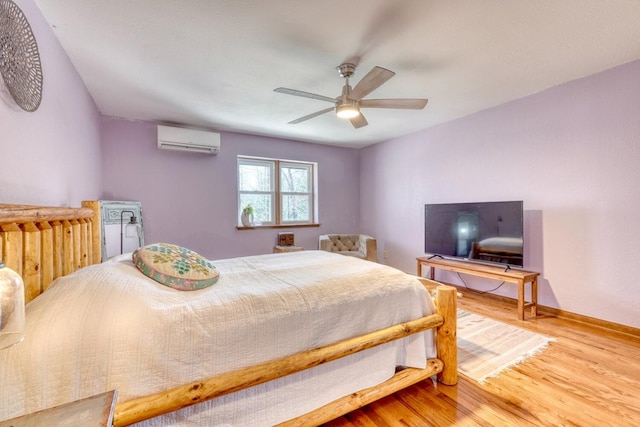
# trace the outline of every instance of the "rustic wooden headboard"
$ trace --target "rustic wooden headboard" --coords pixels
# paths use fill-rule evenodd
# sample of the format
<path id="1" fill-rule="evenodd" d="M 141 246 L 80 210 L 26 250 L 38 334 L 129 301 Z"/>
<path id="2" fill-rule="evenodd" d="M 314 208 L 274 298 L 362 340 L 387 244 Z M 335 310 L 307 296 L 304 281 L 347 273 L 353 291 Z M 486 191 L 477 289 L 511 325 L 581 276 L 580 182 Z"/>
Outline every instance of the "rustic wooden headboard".
<path id="1" fill-rule="evenodd" d="M 58 207 L 45 207 L 25 205 L 0 204 L 0 258 L 5 265 L 22 275 L 25 285 L 25 300 L 30 301 L 43 292 L 54 279 L 71 273 L 83 267 L 101 262 L 101 230 L 99 201 L 85 201 L 80 208 Z"/>

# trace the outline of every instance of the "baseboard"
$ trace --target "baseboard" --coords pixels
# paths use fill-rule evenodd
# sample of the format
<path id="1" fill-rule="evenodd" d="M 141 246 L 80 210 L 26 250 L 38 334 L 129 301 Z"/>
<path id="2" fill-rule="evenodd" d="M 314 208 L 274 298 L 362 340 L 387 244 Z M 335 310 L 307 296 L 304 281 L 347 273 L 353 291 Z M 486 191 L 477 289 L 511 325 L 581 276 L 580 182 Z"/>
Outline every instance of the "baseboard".
<path id="1" fill-rule="evenodd" d="M 538 305 L 538 313 L 543 313 L 579 322 L 593 326 L 614 331 L 632 336 L 636 338 L 640 338 L 640 328 L 638 328 L 609 321 L 604 320 L 559 309 L 542 305 Z M 488 293 L 484 293 L 478 296 L 490 298 L 499 301 L 517 304 L 517 299 L 500 295 Z M 447 283 L 447 284 L 455 287 L 464 294 L 464 292 L 474 290 L 457 285 Z"/>
<path id="2" fill-rule="evenodd" d="M 538 305 L 538 312 L 554 315 L 560 317 L 565 318 L 584 323 L 589 325 L 603 328 L 630 335 L 640 339 L 640 328 L 636 328 L 631 326 L 621 324 L 592 317 L 554 308 L 541 305 Z M 517 301 L 514 298 L 513 301 Z"/>

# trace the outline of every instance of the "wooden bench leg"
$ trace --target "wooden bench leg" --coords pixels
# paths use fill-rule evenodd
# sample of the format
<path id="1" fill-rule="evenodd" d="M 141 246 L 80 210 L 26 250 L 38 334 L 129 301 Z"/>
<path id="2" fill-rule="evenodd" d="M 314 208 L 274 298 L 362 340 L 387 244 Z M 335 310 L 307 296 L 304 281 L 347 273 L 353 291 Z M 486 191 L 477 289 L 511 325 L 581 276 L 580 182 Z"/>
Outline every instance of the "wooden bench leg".
<path id="1" fill-rule="evenodd" d="M 537 316 L 538 288 L 537 276 L 532 280 L 531 285 L 531 299 L 532 305 L 531 310 L 531 314 L 533 317 Z"/>
<path id="2" fill-rule="evenodd" d="M 524 295 L 525 297 L 524 281 L 519 281 L 518 284 L 518 319 L 520 320 L 524 320 L 524 312 L 525 308 Z"/>

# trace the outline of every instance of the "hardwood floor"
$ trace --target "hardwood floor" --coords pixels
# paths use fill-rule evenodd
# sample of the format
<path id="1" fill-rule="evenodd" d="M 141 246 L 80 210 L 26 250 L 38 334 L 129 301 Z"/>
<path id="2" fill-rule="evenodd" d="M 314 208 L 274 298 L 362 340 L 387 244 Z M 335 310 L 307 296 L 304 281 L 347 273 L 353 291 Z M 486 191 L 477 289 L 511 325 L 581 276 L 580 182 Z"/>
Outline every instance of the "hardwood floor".
<path id="1" fill-rule="evenodd" d="M 517 321 L 515 302 L 499 300 L 462 289 L 463 297 L 459 299 L 457 307 L 556 338 L 544 352 L 489 380 L 482 385 L 461 375 L 456 386 L 435 385 L 430 381 L 425 381 L 328 423 L 325 427 L 411 426 L 640 426 L 640 337 L 625 334 L 544 313 L 525 321 Z"/>

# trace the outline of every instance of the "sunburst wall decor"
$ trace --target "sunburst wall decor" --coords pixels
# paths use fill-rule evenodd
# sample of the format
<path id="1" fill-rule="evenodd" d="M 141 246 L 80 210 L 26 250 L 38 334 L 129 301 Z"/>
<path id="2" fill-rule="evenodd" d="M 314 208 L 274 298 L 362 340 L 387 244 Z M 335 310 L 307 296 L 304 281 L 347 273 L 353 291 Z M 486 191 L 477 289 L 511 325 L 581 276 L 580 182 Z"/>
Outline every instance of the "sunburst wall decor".
<path id="1" fill-rule="evenodd" d="M 36 41 L 30 26 L 22 10 L 12 0 L 0 0 L 0 70 L 4 83 L 15 102 L 24 110 L 30 112 L 37 110 L 41 103 L 42 95 L 43 76 L 38 48 Z"/>

